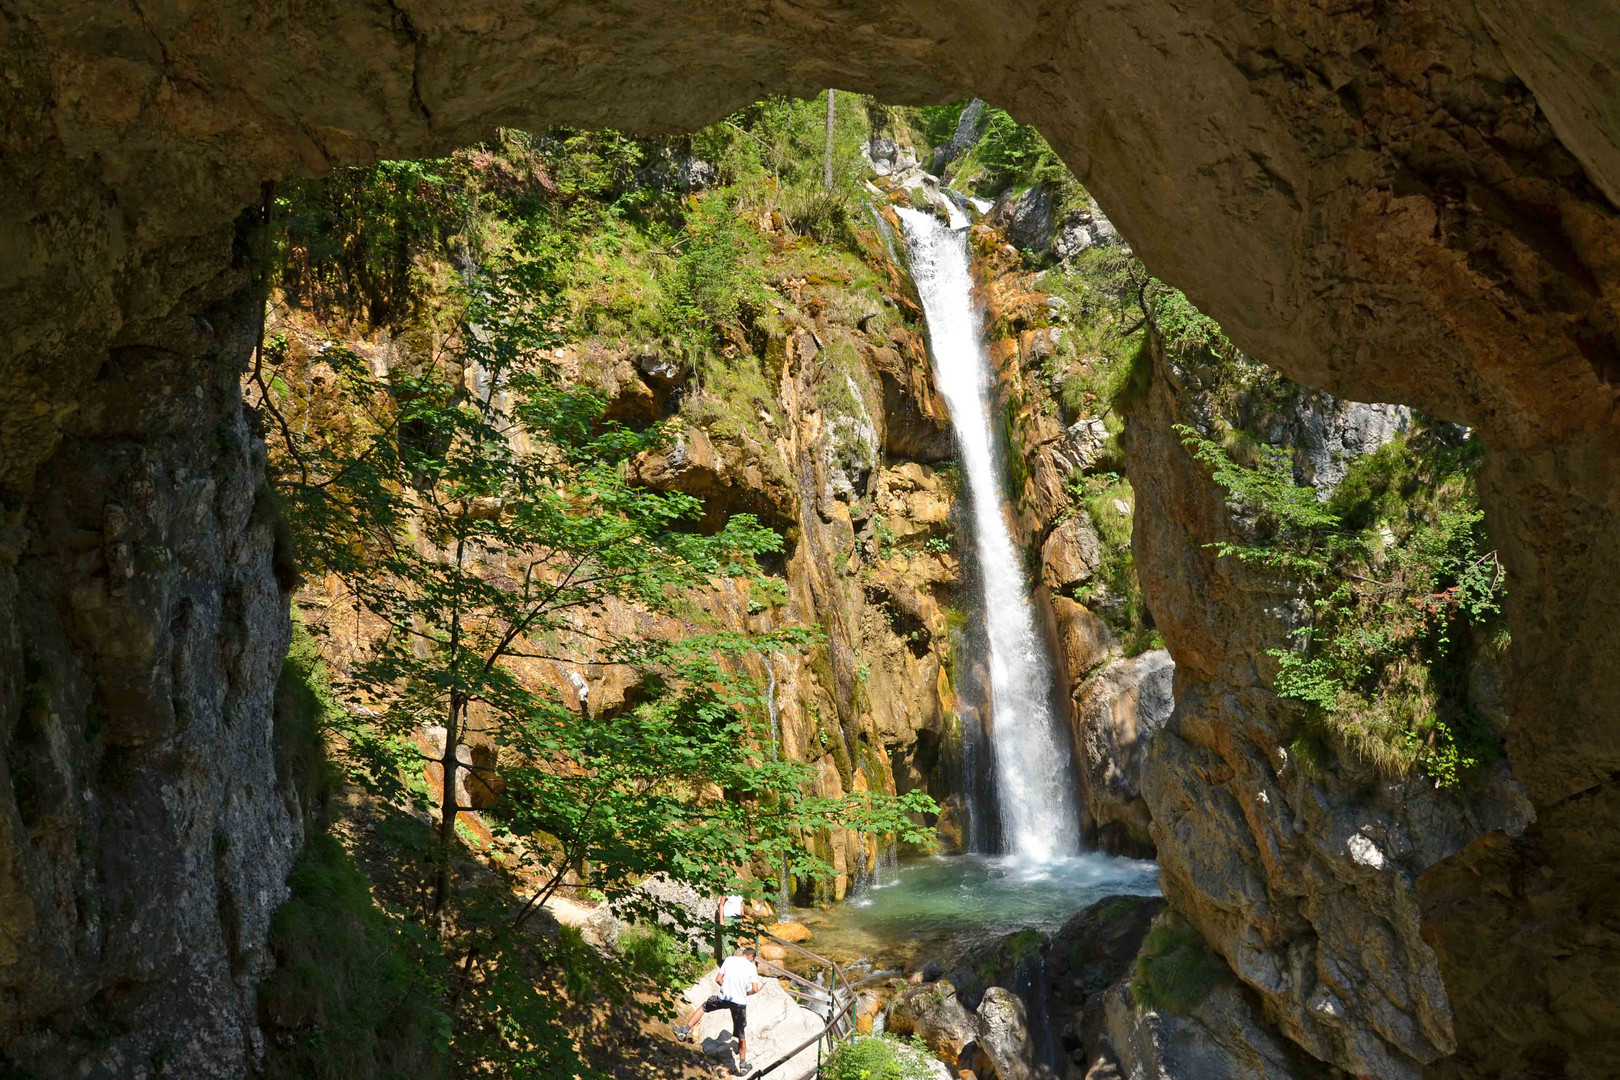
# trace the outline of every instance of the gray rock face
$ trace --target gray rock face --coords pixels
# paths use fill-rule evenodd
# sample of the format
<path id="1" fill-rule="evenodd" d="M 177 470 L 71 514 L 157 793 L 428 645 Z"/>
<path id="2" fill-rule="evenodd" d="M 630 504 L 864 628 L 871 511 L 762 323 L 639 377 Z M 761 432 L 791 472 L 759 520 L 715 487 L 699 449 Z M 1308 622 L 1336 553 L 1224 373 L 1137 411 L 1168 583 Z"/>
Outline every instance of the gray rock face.
<path id="1" fill-rule="evenodd" d="M 1297 598 L 1236 559 L 1218 559 L 1206 544 L 1242 536 L 1245 525 L 1230 515 L 1222 492 L 1187 455 L 1171 425 L 1195 421 L 1206 404 L 1161 356 L 1146 398 L 1132 414 L 1127 466 L 1136 494 L 1135 553 L 1146 596 L 1177 664 L 1175 710 L 1153 742 L 1141 778 L 1166 895 L 1259 996 L 1282 1032 L 1314 1055 L 1359 1075 L 1415 1079 L 1426 1065 L 1455 1051 L 1458 1037 L 1434 953 L 1421 932 L 1417 876 L 1491 830 L 1519 833 L 1533 814 L 1522 792 L 1501 768 L 1483 789 L 1461 797 L 1417 778 L 1386 780 L 1341 761 L 1338 770 L 1310 776 L 1282 747 L 1293 728 L 1262 676 L 1272 661 L 1265 650 L 1286 644 L 1300 617 Z M 1379 416 L 1334 404 L 1323 416 Z"/>
<path id="2" fill-rule="evenodd" d="M 935 150 L 929 171 L 936 176 L 943 176 L 945 170 L 949 164 L 967 152 L 977 141 L 982 131 L 985 102 L 973 97 L 964 108 L 958 119 L 956 127 L 950 140 Z"/>
<path id="3" fill-rule="evenodd" d="M 864 155 L 876 176 L 883 177 L 906 173 L 918 166 L 918 159 L 911 147 L 900 144 L 891 134 L 884 132 L 874 132 L 864 147 Z"/>
<path id="4" fill-rule="evenodd" d="M 1053 225 L 1053 208 L 1051 191 L 1046 184 L 1036 184 L 1020 192 L 1008 192 L 998 198 L 988 217 L 991 224 L 1000 229 L 1014 246 L 1029 252 L 1043 252 L 1049 249 Z"/>
<path id="5" fill-rule="evenodd" d="M 955 1066 L 969 1047 L 975 1044 L 978 1034 L 976 1017 L 959 1002 L 954 985 L 948 981 L 941 980 L 908 986 L 893 999 L 887 1015 L 887 1031 L 899 1036 L 920 1036 L 934 1054 L 948 1065 Z"/>
<path id="6" fill-rule="evenodd" d="M 1168 650 L 1151 650 L 1136 657 L 1115 660 L 1086 683 L 1075 698 L 1075 745 L 1083 802 L 1082 825 L 1087 842 L 1107 852 L 1150 858 L 1154 852 L 1148 805 L 1141 789 L 1150 740 L 1169 720 L 1174 706 L 1173 688 L 1175 665 Z"/>
<path id="7" fill-rule="evenodd" d="M 865 494 L 869 480 L 876 466 L 880 445 L 879 433 L 866 405 L 864 395 L 852 375 L 841 376 L 847 384 L 847 400 L 853 403 L 854 409 L 849 412 L 829 411 L 825 421 L 823 464 L 828 487 L 834 496 L 850 503 Z"/>
<path id="8" fill-rule="evenodd" d="M 1235 984 L 1216 987 L 1187 1015 L 1141 1008 L 1134 1003 L 1128 979 L 1112 987 L 1103 998 L 1107 1043 L 1096 1056 L 1086 1076 L 1106 1075 L 1112 1063 L 1119 1076 L 1137 1080 L 1298 1080 L 1329 1075 L 1326 1068 L 1303 1059 L 1298 1050 L 1275 1036 Z"/>
<path id="9" fill-rule="evenodd" d="M 1317 487 L 1320 497 L 1326 498 L 1343 478 L 1348 467 L 1358 458 L 1373 452 L 1410 427 L 1413 414 L 1408 406 L 1341 401 L 1323 393 L 1310 393 L 1299 396 L 1293 404 L 1292 415 L 1286 418 L 1288 440 L 1293 446 L 1296 464 L 1296 481 Z"/>
<path id="10" fill-rule="evenodd" d="M 1108 436 L 1104 423 L 1101 419 L 1093 417 L 1082 417 L 1064 431 L 1058 453 L 1060 459 L 1070 472 L 1090 467 L 1102 453 Z"/>
<path id="11" fill-rule="evenodd" d="M 1057 223 L 1050 244 L 1050 251 L 1060 262 L 1069 260 L 1094 246 L 1106 246 L 1123 243 L 1118 230 L 1093 200 L 1087 208 L 1072 210 Z"/>
<path id="12" fill-rule="evenodd" d="M 80 405 L 81 436 L 64 440 L 41 467 L 35 497 L 9 510 L 0 593 L 0 647 L 6 674 L 5 767 L 0 776 L 0 1024 L 9 1060 L 34 1076 L 240 1077 L 258 1050 L 255 985 L 269 963 L 263 945 L 302 835 L 300 806 L 289 777 L 281 775 L 269 717 L 288 636 L 288 567 L 276 581 L 274 514 L 263 481 L 264 448 L 243 418 L 234 365 L 253 317 L 240 293 L 200 318 L 148 329 L 141 345 L 116 350 Z"/>
<path id="13" fill-rule="evenodd" d="M 1059 525 L 1048 537 L 1042 547 L 1043 579 L 1050 588 L 1061 591 L 1088 580 L 1096 570 L 1100 559 L 1100 541 L 1090 519 L 1083 512 Z"/>
<path id="14" fill-rule="evenodd" d="M 1095 1080 L 1323 1080 L 1334 1072 L 1282 1038 L 1267 1022 L 1251 999 L 1226 971 L 1206 968 L 1213 957 L 1191 958 L 1187 924 L 1155 898 L 1114 897 L 1076 916 L 1053 940 L 1047 952 L 1053 977 L 1053 1008 L 1071 1019 L 1066 1029 L 1078 1064 L 1073 1075 Z M 1139 1005 L 1136 979 L 1146 964 L 1150 973 L 1169 958 L 1171 974 L 1159 967 L 1155 992 Z M 1147 936 L 1152 927 L 1175 936 L 1157 947 Z M 1161 1003 L 1156 999 L 1168 990 L 1177 1000 Z"/>

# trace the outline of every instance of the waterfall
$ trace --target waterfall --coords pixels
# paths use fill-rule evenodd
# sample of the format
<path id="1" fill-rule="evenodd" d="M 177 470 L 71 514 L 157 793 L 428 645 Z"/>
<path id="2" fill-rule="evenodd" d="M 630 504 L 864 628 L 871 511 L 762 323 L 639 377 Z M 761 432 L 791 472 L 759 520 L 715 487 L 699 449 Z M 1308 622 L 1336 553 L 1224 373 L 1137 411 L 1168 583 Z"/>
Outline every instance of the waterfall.
<path id="1" fill-rule="evenodd" d="M 973 301 L 967 237 L 927 214 L 900 208 L 914 279 L 923 303 L 938 388 L 947 401 L 955 425 L 970 507 L 983 602 L 990 680 L 991 739 L 1004 851 L 1027 860 L 1044 860 L 1078 853 L 1080 832 L 1075 794 L 1075 774 L 1069 742 L 1053 704 L 1055 682 L 1048 644 L 1037 625 L 1029 581 L 1002 508 L 1006 469 L 996 451 L 990 394 L 992 371 L 983 340 L 983 320 Z"/>

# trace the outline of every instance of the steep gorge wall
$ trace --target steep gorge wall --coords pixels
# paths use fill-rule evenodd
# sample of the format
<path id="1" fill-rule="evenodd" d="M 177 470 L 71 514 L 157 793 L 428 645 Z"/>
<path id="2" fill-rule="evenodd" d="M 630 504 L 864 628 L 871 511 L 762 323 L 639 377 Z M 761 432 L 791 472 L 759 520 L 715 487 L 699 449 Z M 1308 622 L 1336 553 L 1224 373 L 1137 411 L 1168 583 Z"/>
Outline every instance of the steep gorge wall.
<path id="1" fill-rule="evenodd" d="M 238 288 L 245 276 L 235 271 L 190 298 L 199 314 L 144 326 L 140 344 L 113 349 L 78 403 L 75 433 L 53 444 L 28 498 L 14 497 L 6 512 L 4 600 L 4 810 L 0 823 L 0 1027 L 10 1063 L 32 1075 L 144 1076 L 168 1063 L 198 1077 L 239 1077 L 262 1048 L 254 1013 L 257 985 L 269 962 L 261 948 L 301 838 L 300 805 L 271 722 L 273 698 L 288 640 L 289 552 L 279 552 L 259 436 L 241 408 L 235 368 L 257 326 L 257 305 Z"/>
<path id="2" fill-rule="evenodd" d="M 1293 631 L 1308 623 L 1307 601 L 1296 586 L 1265 566 L 1219 555 L 1215 544 L 1251 542 L 1254 528 L 1183 444 L 1177 424 L 1204 430 L 1231 405 L 1213 368 L 1173 360 L 1156 347 L 1150 383 L 1128 413 L 1127 464 L 1137 495 L 1135 548 L 1145 593 L 1176 662 L 1175 711 L 1148 751 L 1143 781 L 1167 899 L 1193 922 L 1265 1004 L 1267 1015 L 1284 1033 L 1318 1057 L 1357 1075 L 1416 1078 L 1425 1067 L 1457 1051 L 1461 1038 L 1438 960 L 1424 930 L 1419 876 L 1485 836 L 1518 837 L 1535 813 L 1504 761 L 1497 760 L 1469 785 L 1447 789 L 1420 773 L 1396 776 L 1345 750 L 1309 761 L 1298 751 L 1299 716 L 1272 691 L 1278 663 L 1270 651 L 1289 648 Z M 1318 489 L 1329 491 L 1349 463 L 1404 427 L 1400 411 L 1296 393 L 1291 401 L 1259 404 L 1260 423 L 1283 445 L 1298 448 Z M 1491 716 L 1502 717 L 1494 669 L 1481 661 L 1470 693 Z"/>
<path id="3" fill-rule="evenodd" d="M 1063 695 L 1080 786 L 1081 824 L 1086 844 L 1111 853 L 1149 858 L 1153 853 L 1149 814 L 1139 786 L 1150 737 L 1170 716 L 1173 662 L 1154 633 L 1132 562 L 1129 537 L 1134 508 L 1130 484 L 1119 482 L 1121 425 L 1107 396 L 1109 383 L 1129 361 L 1116 353 L 1135 348 L 1120 313 L 1111 309 L 1108 263 L 1084 266 L 1062 262 L 1037 275 L 1025 265 L 1073 247 L 1072 233 L 1045 213 L 1042 226 L 1019 228 L 1035 215 L 1017 214 L 1017 205 L 1050 202 L 1040 184 L 1009 200 L 972 231 L 976 272 L 991 340 L 996 409 L 1003 417 L 1010 471 L 1009 512 L 1034 571 L 1034 592 L 1067 692 Z M 1060 283 L 1078 288 L 1083 307 L 1071 311 L 1063 297 L 1045 291 Z M 1086 226 L 1114 246 L 1111 227 L 1100 214 L 1087 214 Z M 1078 378 L 1092 390 L 1065 401 L 1065 386 Z M 1113 247 L 1116 262 L 1130 262 L 1129 252 Z"/>
<path id="4" fill-rule="evenodd" d="M 696 529 L 716 530 L 733 514 L 751 514 L 783 536 L 783 552 L 765 557 L 764 587 L 720 579 L 656 614 L 613 596 L 574 616 L 579 631 L 605 639 L 673 640 L 715 630 L 764 633 L 784 627 L 818 628 L 822 639 L 805 650 L 788 649 L 742 659 L 757 693 L 768 700 L 778 753 L 812 765 L 816 795 L 927 790 L 945 806 L 937 828 L 946 851 L 962 846 L 967 815 L 960 784 L 962 731 L 954 682 L 960 565 L 953 544 L 956 487 L 944 461 L 954 453 L 949 419 L 933 388 L 918 309 L 904 272 L 863 211 L 857 230 L 829 245 L 792 232 L 779 210 L 744 215 L 749 260 L 734 269 L 750 295 L 749 313 L 727 327 L 716 352 L 646 328 L 665 325 L 659 298 L 634 291 L 636 281 L 670 277 L 670 266 L 615 262 L 578 290 L 589 297 L 562 345 L 540 360 L 562 383 L 600 394 L 608 417 L 633 429 L 664 422 L 671 440 L 632 463 L 631 478 L 650 489 L 690 494 L 703 508 Z M 360 407 L 338 396 L 323 352 L 338 343 L 378 371 L 413 371 L 456 351 L 442 330 L 417 325 L 426 313 L 456 303 L 444 288 L 446 255 L 435 238 L 422 243 L 408 325 L 374 326 L 345 304 L 312 305 L 296 288 L 277 293 L 269 326 L 286 401 L 313 414 Z M 642 675 L 633 666 L 591 663 L 583 652 L 577 660 L 525 658 L 510 663 L 520 677 L 602 716 L 634 701 Z M 298 596 L 308 621 L 321 628 L 328 664 L 342 676 L 369 643 L 367 622 L 340 581 L 315 581 Z M 832 881 L 798 886 L 800 903 L 839 900 L 878 865 L 882 837 L 836 832 L 805 839 L 837 872 Z M 597 295 L 628 291 L 629 323 L 591 327 Z M 587 248 L 628 241 L 599 222 L 567 226 Z M 500 768 L 500 750 L 479 731 L 476 716 L 467 740 L 484 765 Z M 731 196 L 697 187 L 684 192 L 693 205 Z M 511 164 L 483 152 L 493 175 L 506 176 Z M 715 173 L 709 164 L 684 158 L 689 171 Z M 774 886 L 776 868 L 756 867 Z M 496 214 L 482 228 L 508 227 Z M 525 196 L 546 198 L 543 185 Z"/>

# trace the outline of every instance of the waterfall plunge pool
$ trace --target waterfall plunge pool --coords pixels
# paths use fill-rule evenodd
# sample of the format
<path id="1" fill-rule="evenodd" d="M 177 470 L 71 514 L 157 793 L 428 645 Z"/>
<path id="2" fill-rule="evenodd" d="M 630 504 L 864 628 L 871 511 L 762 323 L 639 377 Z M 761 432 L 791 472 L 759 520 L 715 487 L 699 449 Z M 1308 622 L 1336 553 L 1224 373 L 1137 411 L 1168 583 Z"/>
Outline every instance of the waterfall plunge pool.
<path id="1" fill-rule="evenodd" d="M 1108 895 L 1159 895 L 1157 863 L 1089 853 L 1037 863 L 1012 857 L 974 854 L 910 858 L 886 873 L 880 884 L 864 885 L 844 902 L 826 911 L 798 913 L 815 934 L 810 948 L 842 964 L 867 959 L 875 970 L 906 970 L 932 959 L 946 964 L 980 944 L 1026 929 L 1051 934 L 1073 915 Z"/>

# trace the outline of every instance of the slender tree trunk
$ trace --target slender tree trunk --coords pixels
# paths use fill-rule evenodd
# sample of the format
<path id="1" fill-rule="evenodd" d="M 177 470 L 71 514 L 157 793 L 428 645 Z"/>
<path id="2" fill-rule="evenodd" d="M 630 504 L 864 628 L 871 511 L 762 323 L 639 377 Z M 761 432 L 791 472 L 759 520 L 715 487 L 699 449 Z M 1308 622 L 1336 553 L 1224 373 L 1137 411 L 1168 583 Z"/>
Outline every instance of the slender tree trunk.
<path id="1" fill-rule="evenodd" d="M 446 716 L 444 749 L 440 759 L 442 776 L 441 817 L 438 840 L 438 862 L 432 910 L 442 933 L 452 881 L 451 859 L 455 838 L 455 826 L 460 810 L 456 796 L 456 779 L 459 766 L 458 749 L 462 715 L 466 706 L 465 697 L 459 690 L 451 689 Z M 448 647 L 448 659 L 452 673 L 459 671 L 460 626 L 459 593 L 452 609 Z M 455 557 L 457 568 L 463 564 L 465 542 L 458 542 Z"/>
<path id="2" fill-rule="evenodd" d="M 450 705 L 447 713 L 445 748 L 440 760 L 443 779 L 443 793 L 441 799 L 441 818 L 438 840 L 438 862 L 432 911 L 442 926 L 451 886 L 451 856 L 455 839 L 455 826 L 460 810 L 456 797 L 456 780 L 459 764 L 457 752 L 462 704 L 459 693 L 452 691 Z"/>
<path id="3" fill-rule="evenodd" d="M 823 179 L 824 189 L 830 193 L 833 189 L 833 161 L 835 118 L 835 91 L 829 87 L 827 94 L 827 102 L 825 128 L 825 145 Z"/>

